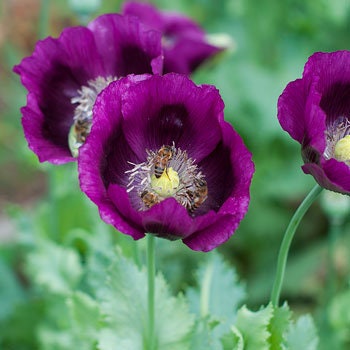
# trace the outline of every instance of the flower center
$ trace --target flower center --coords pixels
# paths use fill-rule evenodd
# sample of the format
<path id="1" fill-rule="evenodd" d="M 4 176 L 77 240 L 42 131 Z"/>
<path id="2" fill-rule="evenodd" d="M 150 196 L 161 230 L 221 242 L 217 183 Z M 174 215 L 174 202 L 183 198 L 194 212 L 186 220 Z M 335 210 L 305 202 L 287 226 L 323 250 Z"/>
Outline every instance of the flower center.
<path id="1" fill-rule="evenodd" d="M 154 191 L 160 196 L 165 198 L 173 196 L 176 192 L 179 186 L 180 180 L 177 172 L 172 169 L 174 168 L 171 167 L 166 169 L 165 170 L 159 178 L 157 178 L 154 173 L 151 177 L 151 186 Z"/>
<path id="2" fill-rule="evenodd" d="M 83 86 L 78 92 L 78 96 L 73 97 L 70 102 L 74 105 L 76 105 L 74 113 L 73 123 L 69 131 L 68 140 L 69 147 L 73 157 L 77 157 L 79 148 L 85 141 L 90 131 L 92 123 L 92 110 L 98 94 L 113 81 L 114 81 L 118 78 L 112 76 L 104 77 L 99 76 L 96 79 L 87 81 L 87 86 Z"/>
<path id="3" fill-rule="evenodd" d="M 134 167 L 130 170 L 126 171 L 129 181 L 127 186 L 127 190 L 133 206 L 139 210 L 146 210 L 165 199 L 171 197 L 186 208 L 191 215 L 203 204 L 207 197 L 208 193 L 207 184 L 195 161 L 188 157 L 187 152 L 175 147 L 174 143 L 172 146 L 164 145 L 157 151 L 151 151 L 147 150 L 147 159 L 144 163 L 136 164 L 129 162 Z"/>
<path id="4" fill-rule="evenodd" d="M 348 135 L 338 141 L 335 146 L 334 151 L 334 156 L 337 160 L 342 161 L 348 163 L 350 160 L 350 135 Z"/>
<path id="5" fill-rule="evenodd" d="M 327 159 L 334 158 L 345 163 L 350 166 L 350 121 L 345 116 L 340 116 L 329 126 L 326 132 L 326 149 L 324 155 Z"/>

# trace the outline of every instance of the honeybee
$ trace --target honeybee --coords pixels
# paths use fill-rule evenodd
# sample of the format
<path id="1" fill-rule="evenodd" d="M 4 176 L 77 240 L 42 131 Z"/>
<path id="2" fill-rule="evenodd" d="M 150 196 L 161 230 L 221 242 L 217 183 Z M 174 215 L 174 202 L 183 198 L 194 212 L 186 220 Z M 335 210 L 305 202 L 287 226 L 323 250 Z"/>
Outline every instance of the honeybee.
<path id="1" fill-rule="evenodd" d="M 77 119 L 74 124 L 74 132 L 77 142 L 82 143 L 84 143 L 90 131 L 91 127 L 91 120 L 87 119 Z"/>
<path id="2" fill-rule="evenodd" d="M 87 119 L 81 120 L 79 119 L 74 122 L 75 123 L 71 126 L 68 137 L 68 141 L 69 147 L 74 158 L 78 156 L 78 150 L 80 146 L 84 143 L 90 131 L 91 127 L 91 122 Z"/>
<path id="3" fill-rule="evenodd" d="M 202 205 L 205 200 L 206 200 L 208 195 L 208 191 L 207 182 L 203 179 L 195 179 L 194 182 L 196 188 L 193 192 L 192 190 L 190 194 L 189 192 L 190 201 L 190 205 L 189 209 L 190 213 L 193 213 L 198 207 Z"/>
<path id="4" fill-rule="evenodd" d="M 163 145 L 158 151 L 154 161 L 154 174 L 156 178 L 160 178 L 166 169 L 169 162 L 172 157 L 173 153 L 173 149 L 171 146 Z"/>
<path id="5" fill-rule="evenodd" d="M 155 204 L 160 202 L 158 197 L 155 193 L 144 190 L 141 194 L 140 196 L 143 202 L 147 208 L 149 208 L 153 206 Z"/>

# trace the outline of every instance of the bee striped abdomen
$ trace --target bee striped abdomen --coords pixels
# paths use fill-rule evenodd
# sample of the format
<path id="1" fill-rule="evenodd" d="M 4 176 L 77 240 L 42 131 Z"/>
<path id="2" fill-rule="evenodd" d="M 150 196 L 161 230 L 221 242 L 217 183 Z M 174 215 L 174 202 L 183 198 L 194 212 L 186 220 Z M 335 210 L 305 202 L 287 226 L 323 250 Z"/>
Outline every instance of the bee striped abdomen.
<path id="1" fill-rule="evenodd" d="M 154 174 L 156 178 L 160 178 L 166 169 L 169 162 L 172 157 L 172 147 L 170 146 L 165 146 L 167 145 L 163 146 L 158 150 L 157 155 L 154 162 Z"/>
<path id="2" fill-rule="evenodd" d="M 199 206 L 201 206 L 203 202 L 207 199 L 208 194 L 208 190 L 207 183 L 204 179 L 196 179 L 195 184 L 195 189 L 194 191 L 189 193 L 190 201 L 190 205 L 189 210 L 192 214 Z"/>
<path id="3" fill-rule="evenodd" d="M 154 193 L 150 192 L 146 190 L 144 190 L 141 194 L 141 198 L 146 207 L 149 208 L 153 206 L 154 204 L 159 203 L 159 199 L 157 195 Z"/>

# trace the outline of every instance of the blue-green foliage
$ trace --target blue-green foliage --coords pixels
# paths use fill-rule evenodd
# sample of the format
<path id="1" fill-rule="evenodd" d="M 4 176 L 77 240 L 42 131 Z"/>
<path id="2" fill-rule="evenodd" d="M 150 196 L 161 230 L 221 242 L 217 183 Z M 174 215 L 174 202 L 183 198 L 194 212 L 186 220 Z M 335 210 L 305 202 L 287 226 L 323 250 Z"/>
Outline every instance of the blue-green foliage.
<path id="1" fill-rule="evenodd" d="M 244 306 L 238 311 L 236 323 L 232 326 L 231 331 L 222 338 L 223 350 L 279 350 L 277 349 L 294 350 L 300 349 L 307 350 L 317 350 L 318 339 L 312 319 L 308 316 L 302 316 L 295 322 L 291 320 L 292 313 L 286 305 L 279 308 L 274 308 L 270 303 L 267 307 L 263 308 L 256 312 L 252 312 Z"/>
<path id="2" fill-rule="evenodd" d="M 186 294 L 190 303 L 190 308 L 193 313 L 199 316 L 196 326 L 193 347 L 195 349 L 205 348 L 204 344 L 199 346 L 198 341 L 204 341 L 210 344 L 210 348 L 220 349 L 220 338 L 229 328 L 235 321 L 237 310 L 245 297 L 245 288 L 239 281 L 235 270 L 232 266 L 228 266 L 218 254 L 210 253 L 197 271 L 196 274 L 196 286 L 187 290 Z"/>
<path id="3" fill-rule="evenodd" d="M 113 239 L 113 232 L 101 231 L 98 237 L 86 233 L 83 237 L 86 248 L 83 258 L 76 246 L 58 244 L 47 237 L 41 237 L 33 232 L 36 244 L 29 247 L 24 255 L 25 274 L 31 284 L 26 290 L 18 284 L 10 273 L 5 280 L 14 289 L 11 298 L 3 295 L 2 302 L 7 301 L 8 307 L 2 321 L 0 344 L 5 348 L 17 346 L 17 339 L 28 349 L 56 350 L 75 349 L 107 349 L 143 350 L 147 332 L 147 274 L 144 268 L 139 268 L 132 258 L 126 258 L 123 251 Z M 180 350 L 191 349 L 230 349 L 231 344 L 243 349 L 279 349 L 279 345 L 287 342 L 286 334 L 291 334 L 290 339 L 301 338 L 299 344 L 305 344 L 305 348 L 311 350 L 316 347 L 306 347 L 311 342 L 318 342 L 311 324 L 309 332 L 306 328 L 291 323 L 289 309 L 285 307 L 274 310 L 271 305 L 255 313 L 250 311 L 244 306 L 239 308 L 245 297 L 244 287 L 239 280 L 233 267 L 224 262 L 220 255 L 211 253 L 201 263 L 196 275 L 196 285 L 187 289 L 186 293 L 175 294 L 169 287 L 162 276 L 158 274 L 155 285 L 156 315 L 155 329 L 158 349 Z M 20 328 L 21 322 L 31 326 L 31 339 L 26 338 L 26 329 Z M 11 327 L 15 333 L 2 331 Z M 138 242 L 129 242 L 138 249 Z"/>

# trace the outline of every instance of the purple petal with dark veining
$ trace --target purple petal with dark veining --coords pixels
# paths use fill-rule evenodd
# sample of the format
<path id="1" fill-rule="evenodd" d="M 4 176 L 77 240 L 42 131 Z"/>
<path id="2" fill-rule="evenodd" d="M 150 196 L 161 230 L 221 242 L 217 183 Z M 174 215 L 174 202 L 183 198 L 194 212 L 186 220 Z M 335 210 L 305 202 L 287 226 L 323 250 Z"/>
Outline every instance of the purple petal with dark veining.
<path id="1" fill-rule="evenodd" d="M 223 136 L 221 149 L 214 151 L 203 170 L 207 174 L 208 187 L 213 193 L 209 195 L 209 201 L 215 199 L 217 205 L 221 205 L 217 210 L 216 215 L 211 224 L 198 231 L 184 240 L 184 243 L 194 250 L 209 251 L 228 240 L 237 228 L 247 212 L 250 199 L 250 187 L 252 176 L 254 172 L 254 165 L 251 159 L 251 153 L 247 150 L 240 137 L 229 124 L 224 122 L 222 125 L 222 130 Z M 209 172 L 209 166 L 212 162 L 211 172 Z M 221 151 L 223 151 L 223 156 L 219 156 Z M 217 157 L 219 157 L 217 162 L 213 161 Z M 231 170 L 226 173 L 224 172 L 228 170 L 230 166 Z M 228 158 L 230 165 L 226 164 Z"/>
<path id="2" fill-rule="evenodd" d="M 97 49 L 101 56 L 104 62 L 106 74 L 113 76 L 125 76 L 129 74 L 139 74 L 148 73 L 161 74 L 163 69 L 160 55 L 161 51 L 161 34 L 157 31 L 145 28 L 136 18 L 127 16 L 117 16 L 114 14 L 106 14 L 97 18 L 87 26 L 92 32 L 95 38 Z"/>
<path id="3" fill-rule="evenodd" d="M 123 131 L 130 146 L 137 155 L 145 154 L 145 149 L 156 150 L 165 144 L 171 145 L 174 141 L 177 148 L 187 149 L 189 156 L 199 161 L 214 149 L 220 138 L 220 131 L 219 120 L 223 120 L 223 112 L 224 104 L 217 90 L 211 86 L 197 86 L 185 76 L 174 74 L 169 74 L 162 76 L 155 76 L 141 84 L 133 85 L 124 96 L 123 111 L 124 118 Z"/>
<path id="4" fill-rule="evenodd" d="M 161 33 L 146 28 L 134 18 L 130 18 L 115 14 L 101 16 L 91 22 L 87 28 L 82 26 L 68 28 L 63 31 L 59 38 L 55 39 L 50 37 L 38 42 L 32 55 L 23 59 L 21 63 L 14 67 L 14 72 L 20 75 L 22 84 L 26 87 L 31 96 L 26 107 L 22 109 L 24 131 L 30 147 L 38 156 L 40 161 L 47 161 L 58 164 L 74 160 L 69 149 L 68 140 L 68 134 L 73 121 L 75 107 L 71 102 L 72 98 L 78 96 L 78 92 L 88 81 L 100 77 L 119 77 L 131 73 L 152 73 L 161 74 L 162 67 Z M 31 126 L 32 115 L 36 116 Z"/>
<path id="5" fill-rule="evenodd" d="M 123 212 L 118 210 L 114 203 L 116 194 L 119 190 L 110 186 L 114 183 L 122 182 L 125 187 L 127 179 L 125 177 L 124 168 L 118 168 L 119 163 L 125 167 L 127 160 L 132 160 L 137 161 L 137 157 L 133 154 L 132 150 L 127 148 L 127 144 L 123 140 L 123 136 L 121 133 L 122 116 L 121 111 L 121 93 L 127 89 L 133 77 L 129 76 L 112 83 L 108 89 L 114 94 L 111 99 L 106 89 L 100 93 L 94 107 L 97 116 L 94 120 L 92 128 L 86 143 L 80 148 L 80 154 L 78 160 L 78 165 L 80 185 L 83 192 L 98 206 L 100 213 L 102 219 L 113 226 L 136 239 L 142 238 L 144 235 L 141 230 L 136 228 L 132 218 L 126 218 Z M 124 187 L 120 196 L 121 207 L 126 207 L 130 204 Z M 130 159 L 125 159 L 126 155 Z M 116 155 L 120 156 L 119 160 Z M 103 98 L 107 95 L 106 99 Z"/>
<path id="6" fill-rule="evenodd" d="M 204 30 L 193 20 L 179 13 L 161 11 L 151 4 L 132 1 L 129 1 L 123 4 L 123 13 L 136 16 L 144 23 L 150 27 L 160 31 L 163 35 L 164 65 L 164 73 L 174 72 L 189 75 L 203 63 L 222 50 L 222 48 L 209 44 L 206 38 Z"/>
<path id="7" fill-rule="evenodd" d="M 305 119 L 305 107 L 306 103 L 307 95 L 306 87 L 302 79 L 298 79 L 294 81 L 289 83 L 284 90 L 278 101 L 278 118 L 281 125 L 283 129 L 289 133 L 292 138 L 296 140 L 300 143 L 302 143 L 304 138 L 305 132 L 304 117 Z"/>
<path id="8" fill-rule="evenodd" d="M 137 239 L 143 237 L 146 232 L 171 240 L 181 239 L 193 250 L 208 251 L 225 242 L 234 232 L 248 209 L 250 184 L 254 169 L 250 153 L 230 124 L 224 121 L 222 113 L 223 103 L 216 89 L 210 86 L 197 86 L 184 76 L 173 74 L 163 76 L 131 76 L 112 83 L 98 96 L 94 109 L 94 120 L 91 132 L 86 142 L 81 148 L 78 160 L 81 188 L 98 207 L 102 218 L 120 231 Z M 207 181 L 209 191 L 208 198 L 193 216 L 173 198 L 168 198 L 146 210 L 140 210 L 127 192 L 128 175 L 125 171 L 133 166 L 128 162 L 138 164 L 146 159 L 146 149 L 154 144 L 157 150 L 162 142 L 170 144 L 169 140 L 177 141 L 183 150 L 187 150 L 193 159 L 198 159 L 198 166 Z M 177 129 L 171 122 L 178 111 L 167 107 L 174 103 L 174 99 L 179 99 L 186 108 L 186 119 Z M 153 113 L 157 110 L 164 110 L 165 106 L 170 118 L 166 121 L 173 127 L 168 129 L 162 118 L 164 113 Z M 204 148 L 198 146 L 199 140 L 210 143 Z M 162 139 L 157 128 L 165 134 L 168 139 Z M 169 94 L 170 87 L 176 94 Z M 214 137 L 210 139 L 212 132 Z"/>
<path id="9" fill-rule="evenodd" d="M 53 143 L 51 137 L 48 137 L 48 132 L 45 127 L 45 123 L 44 116 L 39 107 L 37 97 L 32 93 L 27 94 L 27 105 L 21 109 L 23 115 L 22 122 L 24 133 L 30 149 L 37 154 L 40 161 L 42 162 L 50 159 L 52 163 L 57 164 L 65 163 L 73 160 L 71 153 L 67 152 L 67 148 L 62 145 L 61 146 Z"/>
<path id="10" fill-rule="evenodd" d="M 350 120 L 350 51 L 338 51 L 329 53 L 316 53 L 311 56 L 305 66 L 302 78 L 288 84 L 278 101 L 278 118 L 283 128 L 296 140 L 301 144 L 303 159 L 305 163 L 302 168 L 305 173 L 312 175 L 321 186 L 327 189 L 342 193 L 349 193 L 350 189 L 350 169 L 348 165 L 335 159 L 325 159 L 325 153 L 327 142 L 327 134 L 334 132 L 331 128 L 334 122 L 340 117 Z"/>
<path id="11" fill-rule="evenodd" d="M 325 160 L 320 165 L 313 163 L 307 163 L 302 166 L 303 171 L 307 174 L 311 174 L 321 186 L 329 190 L 342 193 L 350 194 L 350 170 L 348 166 L 344 163 L 333 159 Z"/>
<path id="12" fill-rule="evenodd" d="M 102 73 L 101 61 L 96 53 L 96 47 L 91 32 L 83 27 L 67 28 L 58 39 L 47 38 L 38 43 L 32 56 L 23 59 L 20 65 L 14 67 L 14 71 L 20 75 L 23 84 L 31 94 L 31 100 L 35 99 L 38 107 L 36 112 L 42 122 L 35 125 L 38 130 L 34 130 L 34 125 L 30 127 L 31 115 L 26 113 L 32 108 L 29 104 L 23 110 L 23 126 L 30 129 L 23 130 L 31 139 L 30 146 L 32 150 L 41 150 L 37 154 L 41 162 L 48 160 L 55 164 L 62 163 L 72 159 L 68 146 L 68 134 L 74 114 L 74 107 L 71 102 L 71 98 L 77 95 L 77 90 L 83 85 L 87 83 L 88 79 Z M 51 145 L 48 153 L 44 148 L 35 146 L 35 142 L 41 145 L 45 143 Z M 78 48 L 73 45 L 74 41 L 83 43 Z M 86 66 L 80 63 L 86 61 Z M 56 156 L 54 151 L 55 147 L 57 151 Z"/>

